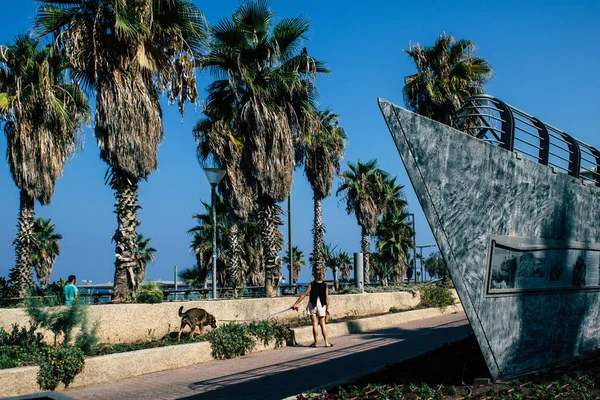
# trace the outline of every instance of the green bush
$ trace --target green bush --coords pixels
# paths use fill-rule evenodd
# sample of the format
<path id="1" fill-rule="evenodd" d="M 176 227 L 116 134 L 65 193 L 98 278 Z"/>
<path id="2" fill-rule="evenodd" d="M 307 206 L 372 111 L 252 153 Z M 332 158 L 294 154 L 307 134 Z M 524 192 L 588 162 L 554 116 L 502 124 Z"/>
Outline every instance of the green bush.
<path id="1" fill-rule="evenodd" d="M 420 290 L 421 294 L 421 306 L 428 308 L 432 307 L 436 307 L 443 311 L 444 311 L 446 307 L 454 304 L 454 299 L 451 291 L 446 285 L 442 284 L 436 284 L 435 283 L 422 285 Z"/>
<path id="2" fill-rule="evenodd" d="M 398 308 L 394 306 L 391 306 L 389 310 L 390 313 L 398 313 L 403 311 L 403 310 Z"/>
<path id="3" fill-rule="evenodd" d="M 142 285 L 142 286 L 138 291 L 136 295 L 136 303 L 146 303 L 150 304 L 161 303 L 164 295 L 163 292 L 158 284 L 153 282 L 149 282 Z"/>
<path id="4" fill-rule="evenodd" d="M 61 277 L 61 279 L 48 285 L 43 292 L 46 299 L 46 305 L 50 306 L 57 305 L 65 305 L 64 287 L 66 286 L 66 282 Z"/>
<path id="5" fill-rule="evenodd" d="M 265 320 L 257 323 L 243 324 L 229 323 L 209 332 L 206 336 L 211 345 L 213 358 L 218 359 L 228 359 L 246 355 L 254 349 L 256 345 L 256 338 L 265 345 L 274 341 L 276 347 L 282 346 L 284 342 L 290 340 L 291 336 L 291 332 L 289 328 Z"/>
<path id="6" fill-rule="evenodd" d="M 64 343 L 69 344 L 72 338 L 72 333 L 74 328 L 81 325 L 85 319 L 86 313 L 86 308 L 77 301 L 75 301 L 70 305 L 64 308 L 56 308 L 52 309 L 45 307 L 43 302 L 39 299 L 31 298 L 26 302 L 26 309 L 28 314 L 31 319 L 33 326 L 45 328 L 53 332 L 54 336 L 54 344 L 56 345 L 58 337 L 62 334 Z"/>
<path id="7" fill-rule="evenodd" d="M 346 286 L 342 288 L 340 289 L 342 290 L 336 291 L 333 290 L 329 293 L 334 294 L 360 294 L 364 292 L 360 289 L 354 286 Z"/>
<path id="8" fill-rule="evenodd" d="M 85 355 L 94 355 L 96 347 L 99 341 L 97 334 L 99 327 L 99 323 L 97 320 L 90 328 L 87 318 L 87 314 L 84 314 L 80 329 L 82 329 L 80 333 L 77 337 L 75 341 L 75 347 L 80 348 Z"/>
<path id="9" fill-rule="evenodd" d="M 275 323 L 271 323 L 264 319 L 263 321 L 249 324 L 248 326 L 249 332 L 261 341 L 265 346 L 274 341 L 275 341 L 275 347 L 278 348 L 291 339 L 291 332 L 289 328 Z"/>
<path id="10" fill-rule="evenodd" d="M 231 323 L 221 326 L 207 334 L 209 342 L 211 343 L 213 359 L 228 359 L 246 355 L 255 348 L 256 343 L 253 336 L 248 328 L 248 325 L 242 324 Z"/>
<path id="11" fill-rule="evenodd" d="M 61 381 L 67 387 L 72 383 L 75 378 L 83 369 L 85 365 L 84 353 L 80 349 L 70 346 L 63 346 L 59 347 L 50 347 L 44 354 L 43 360 L 37 378 L 37 382 L 42 390 L 54 390 Z"/>
<path id="12" fill-rule="evenodd" d="M 44 343 L 42 334 L 36 331 L 34 327 L 28 329 L 14 324 L 10 333 L 7 332 L 0 328 L 0 369 L 11 368 L 25 365 L 36 364 L 41 361 L 41 354 L 50 347 L 48 344 Z"/>

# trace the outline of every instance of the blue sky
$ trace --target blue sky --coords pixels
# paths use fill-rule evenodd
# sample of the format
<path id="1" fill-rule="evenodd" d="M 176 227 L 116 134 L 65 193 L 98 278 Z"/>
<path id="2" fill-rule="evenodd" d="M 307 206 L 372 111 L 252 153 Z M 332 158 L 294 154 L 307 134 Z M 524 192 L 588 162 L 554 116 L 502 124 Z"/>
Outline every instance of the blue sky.
<path id="1" fill-rule="evenodd" d="M 383 0 L 368 3 L 351 0 L 312 0 L 296 1 L 274 0 L 271 7 L 280 17 L 308 16 L 312 21 L 306 45 L 310 54 L 327 63 L 333 73 L 318 80 L 321 106 L 342 115 L 340 124 L 348 131 L 349 143 L 344 162 L 377 158 L 382 168 L 394 175 L 403 183 L 410 210 L 416 214 L 417 245 L 429 245 L 435 242 L 408 180 L 403 166 L 377 105 L 378 96 L 402 105 L 403 78 L 416 70 L 404 52 L 410 42 L 431 45 L 442 31 L 458 39 L 467 38 L 477 43 L 477 54 L 488 59 L 497 75 L 487 88 L 487 92 L 596 147 L 600 147 L 598 120 L 600 105 L 600 46 L 599 42 L 600 3 L 596 0 L 559 1 L 555 0 L 503 1 L 444 1 L 410 2 Z M 159 169 L 140 185 L 140 232 L 152 239 L 152 245 L 158 249 L 155 263 L 148 267 L 148 279 L 172 279 L 174 265 L 181 269 L 193 266 L 194 261 L 189 249 L 190 236 L 185 232 L 193 226 L 192 214 L 201 211 L 200 199 L 209 201 L 210 188 L 197 161 L 191 129 L 199 117 L 200 107 L 188 106 L 184 120 L 163 100 L 165 139 L 159 150 Z M 86 129 L 85 147 L 66 167 L 51 204 L 43 207 L 36 205 L 36 215 L 51 218 L 64 238 L 51 280 L 73 274 L 98 284 L 114 280 L 114 244 L 109 240 L 116 227 L 116 218 L 113 212 L 114 198 L 110 188 L 104 185 L 105 164 L 101 160 L 91 129 Z M 0 166 L 0 276 L 7 276 L 14 263 L 14 249 L 11 244 L 16 230 L 19 194 L 10 175 L 7 163 L 3 161 Z M 323 202 L 326 231 L 325 240 L 350 253 L 360 250 L 360 230 L 353 215 L 348 216 L 333 194 Z M 296 172 L 293 193 L 293 239 L 307 257 L 311 249 L 312 192 L 301 170 Z M 3 8 L 0 18 L 0 42 L 8 42 L 18 34 L 30 31 L 36 7 L 33 1 L 21 0 Z M 216 2 L 195 0 L 211 24 L 216 23 L 236 9 L 240 2 L 227 0 Z M 202 96 L 212 77 L 205 73 L 198 76 Z M 0 153 L 5 161 L 6 142 L 3 136 L 0 140 Z M 304 271 L 299 281 L 309 281 L 309 272 Z"/>

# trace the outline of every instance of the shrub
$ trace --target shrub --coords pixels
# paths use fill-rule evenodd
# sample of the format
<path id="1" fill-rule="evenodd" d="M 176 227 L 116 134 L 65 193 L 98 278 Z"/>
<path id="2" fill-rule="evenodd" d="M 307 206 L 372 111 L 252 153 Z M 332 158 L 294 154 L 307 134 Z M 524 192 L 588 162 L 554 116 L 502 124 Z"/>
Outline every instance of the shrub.
<path id="1" fill-rule="evenodd" d="M 402 309 L 400 309 L 394 306 L 391 306 L 389 310 L 390 313 L 397 313 L 402 312 Z"/>
<path id="2" fill-rule="evenodd" d="M 0 328 L 0 369 L 11 368 L 31 364 L 35 364 L 41 362 L 41 354 L 50 346 L 43 342 L 43 335 L 35 331 L 34 326 L 28 329 L 14 324 L 10 333 L 7 332 Z"/>
<path id="3" fill-rule="evenodd" d="M 274 341 L 276 347 L 282 346 L 284 342 L 291 339 L 291 331 L 287 327 L 266 321 L 256 322 L 258 323 L 242 324 L 231 323 L 221 326 L 205 335 L 211 344 L 213 358 L 218 359 L 228 359 L 243 356 L 250 352 L 256 347 L 256 338 L 266 345 Z"/>
<path id="4" fill-rule="evenodd" d="M 424 307 L 436 307 L 443 311 L 444 311 L 446 307 L 454 304 L 454 299 L 451 291 L 446 285 L 442 284 L 426 284 L 421 286 L 421 305 Z"/>
<path id="5" fill-rule="evenodd" d="M 81 332 L 77 337 L 75 342 L 75 346 L 80 349 L 86 355 L 94 355 L 96 347 L 99 341 L 97 334 L 99 327 L 99 321 L 95 321 L 90 328 L 87 318 L 87 314 L 84 314 L 83 319 L 81 325 Z"/>
<path id="6" fill-rule="evenodd" d="M 84 353 L 80 349 L 70 346 L 63 346 L 59 347 L 51 347 L 44 353 L 44 357 L 37 377 L 37 382 L 42 390 L 54 390 L 61 381 L 67 387 L 72 383 L 75 378 L 83 369 L 85 365 Z"/>
<path id="7" fill-rule="evenodd" d="M 291 340 L 291 332 L 289 328 L 275 323 L 271 323 L 264 319 L 263 321 L 249 324 L 248 327 L 250 333 L 260 340 L 266 347 L 270 342 L 275 341 L 275 347 L 277 348 L 282 346 L 284 342 Z"/>
<path id="8" fill-rule="evenodd" d="M 47 300 L 46 305 L 65 305 L 64 287 L 66 286 L 66 282 L 62 277 L 59 281 L 54 282 L 47 286 L 43 293 Z"/>
<path id="9" fill-rule="evenodd" d="M 256 343 L 248 328 L 248 325 L 242 324 L 231 323 L 221 326 L 207 334 L 208 339 L 211 343 L 213 359 L 228 359 L 246 355 L 255 348 Z"/>
<path id="10" fill-rule="evenodd" d="M 364 292 L 361 289 L 354 286 L 346 286 L 341 289 L 342 290 L 336 291 L 331 290 L 331 294 L 360 294 Z"/>
<path id="11" fill-rule="evenodd" d="M 93 354 L 94 349 L 98 342 L 97 332 L 98 328 L 98 321 L 90 326 L 87 319 L 87 308 L 77 301 L 68 306 L 61 308 L 50 309 L 47 307 L 42 307 L 40 301 L 36 299 L 29 299 L 27 303 L 27 312 L 30 316 L 33 329 L 39 327 L 48 329 L 54 333 L 54 345 L 56 346 L 58 337 L 62 334 L 63 338 L 63 344 L 67 345 L 71 344 L 73 336 L 73 330 L 79 326 L 80 331 L 75 340 L 75 346 L 80 349 L 87 355 Z"/>
<path id="12" fill-rule="evenodd" d="M 27 312 L 32 321 L 32 325 L 36 327 L 40 327 L 48 329 L 54 333 L 54 344 L 56 345 L 58 336 L 63 335 L 63 342 L 67 343 L 71 342 L 73 329 L 84 322 L 86 314 L 86 309 L 77 300 L 65 308 L 52 310 L 42 305 L 43 302 L 38 299 L 32 298 L 27 301 L 26 306 Z"/>
<path id="13" fill-rule="evenodd" d="M 158 284 L 153 282 L 149 282 L 142 285 L 142 286 L 138 291 L 136 297 L 136 303 L 146 303 L 150 304 L 161 303 L 164 295 L 163 292 Z"/>

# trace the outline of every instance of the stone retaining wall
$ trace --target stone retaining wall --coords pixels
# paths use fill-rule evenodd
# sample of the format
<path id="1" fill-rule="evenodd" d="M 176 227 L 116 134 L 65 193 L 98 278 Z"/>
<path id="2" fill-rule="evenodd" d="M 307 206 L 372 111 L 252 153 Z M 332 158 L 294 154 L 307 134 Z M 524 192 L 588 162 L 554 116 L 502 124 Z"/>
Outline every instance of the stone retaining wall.
<path id="1" fill-rule="evenodd" d="M 166 302 L 158 304 L 114 304 L 96 305 L 88 307 L 88 318 L 90 322 L 99 321 L 98 335 L 101 343 L 123 343 L 160 338 L 179 329 L 180 321 L 177 310 L 183 305 L 185 310 L 195 307 L 203 308 L 215 316 L 218 321 L 251 319 L 270 314 L 289 308 L 295 300 L 294 296 L 271 298 L 228 300 L 209 300 L 182 302 Z M 383 293 L 330 295 L 330 310 L 332 318 L 339 318 L 347 316 L 364 316 L 388 312 L 391 305 L 400 308 L 412 308 L 420 303 L 420 294 L 408 292 L 389 292 Z M 15 323 L 21 326 L 28 326 L 29 319 L 24 308 L 17 309 L 0 309 L 0 328 L 7 330 Z M 291 310 L 276 316 L 280 321 L 303 317 L 308 298 L 301 304 L 300 314 Z"/>

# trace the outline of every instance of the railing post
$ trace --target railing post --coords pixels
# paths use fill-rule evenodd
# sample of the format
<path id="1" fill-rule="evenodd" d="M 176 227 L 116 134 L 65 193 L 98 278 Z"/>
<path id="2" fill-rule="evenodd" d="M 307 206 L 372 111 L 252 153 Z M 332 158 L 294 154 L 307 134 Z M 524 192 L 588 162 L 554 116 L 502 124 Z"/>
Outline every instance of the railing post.
<path id="1" fill-rule="evenodd" d="M 569 160 L 569 168 L 568 175 L 579 178 L 580 171 L 581 157 L 580 148 L 576 140 L 571 136 L 563 132 L 560 132 L 561 135 L 565 140 L 567 142 L 570 153 Z"/>
<path id="2" fill-rule="evenodd" d="M 501 142 L 500 147 L 512 152 L 514 149 L 515 123 L 513 114 L 508 105 L 498 99 L 494 99 L 498 108 L 501 112 L 501 116 L 503 120 L 502 124 L 502 129 Z"/>
<path id="3" fill-rule="evenodd" d="M 538 131 L 540 138 L 539 161 L 542 164 L 548 166 L 549 162 L 550 142 L 550 136 L 546 127 L 540 120 L 536 118 L 532 118 L 532 121 L 536 127 Z"/>

